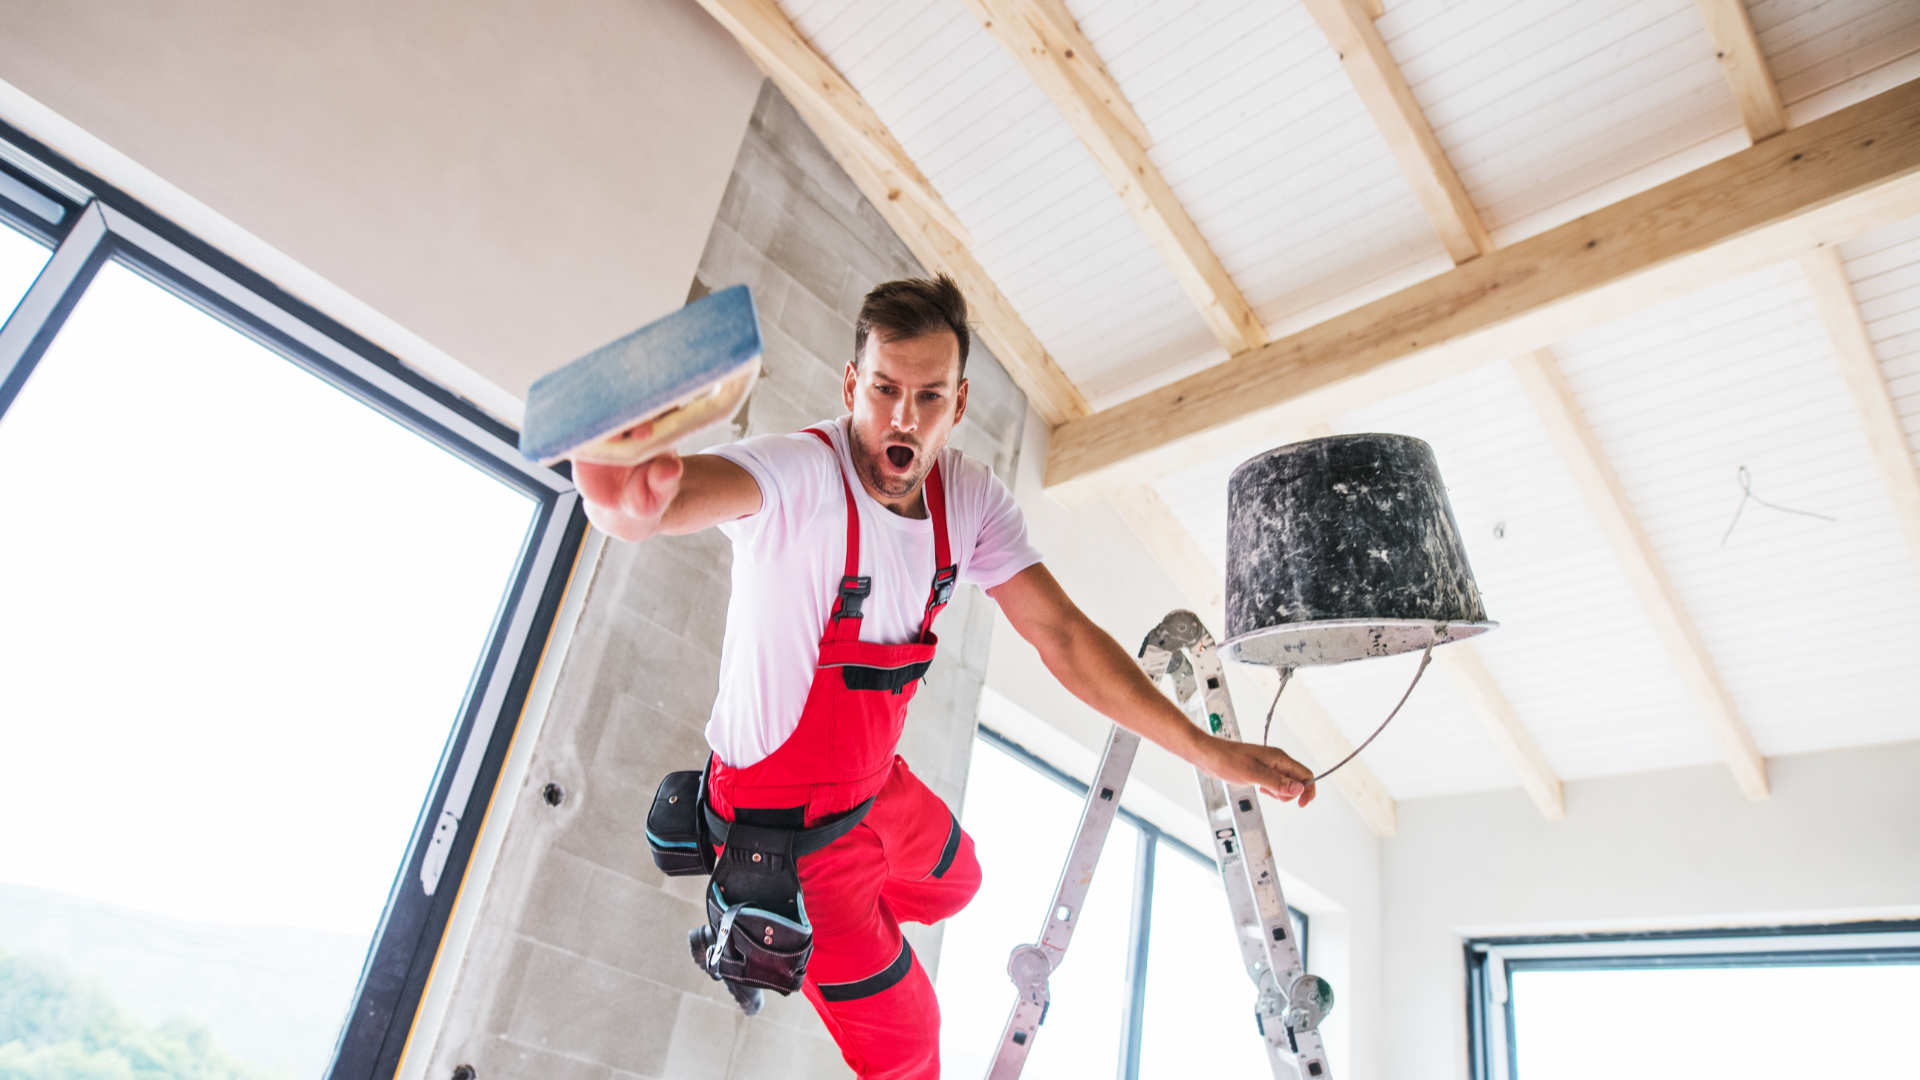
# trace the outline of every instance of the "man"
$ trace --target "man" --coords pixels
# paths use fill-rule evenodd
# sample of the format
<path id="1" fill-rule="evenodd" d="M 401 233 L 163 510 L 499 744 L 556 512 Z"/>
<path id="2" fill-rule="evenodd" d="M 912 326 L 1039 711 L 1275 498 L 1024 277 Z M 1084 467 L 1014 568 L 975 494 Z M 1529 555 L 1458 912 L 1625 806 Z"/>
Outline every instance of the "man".
<path id="1" fill-rule="evenodd" d="M 947 808 L 895 755 L 907 704 L 934 651 L 932 624 L 957 581 L 981 586 L 1066 688 L 1100 712 L 1225 781 L 1257 784 L 1275 797 L 1307 804 L 1314 795 L 1311 772 L 1278 750 L 1222 740 L 1199 729 L 1147 680 L 1129 653 L 1074 606 L 1027 543 L 1023 519 L 1010 494 L 987 467 L 945 447 L 966 409 L 967 308 L 957 286 L 945 276 L 883 283 L 865 296 L 842 386 L 849 416 L 791 435 L 761 436 L 683 459 L 670 454 L 633 467 L 574 466 L 590 517 L 605 533 L 630 541 L 718 526 L 734 543 L 733 577 L 717 698 L 706 733 L 715 754 L 707 797 L 727 822 L 800 828 L 840 819 L 873 800 L 853 831 L 796 864 L 815 946 L 803 987 L 852 1068 L 867 1080 L 936 1077 L 939 1013 L 930 982 L 898 930 L 901 919 L 932 924 L 961 910 L 977 890 L 981 874 L 971 843 Z"/>

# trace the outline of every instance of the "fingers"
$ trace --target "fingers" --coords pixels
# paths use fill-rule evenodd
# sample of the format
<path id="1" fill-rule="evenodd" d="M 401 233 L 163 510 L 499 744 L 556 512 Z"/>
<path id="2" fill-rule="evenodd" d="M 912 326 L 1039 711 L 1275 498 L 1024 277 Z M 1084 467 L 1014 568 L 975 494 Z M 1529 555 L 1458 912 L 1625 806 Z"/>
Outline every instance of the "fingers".
<path id="1" fill-rule="evenodd" d="M 677 496 L 685 465 L 677 454 L 669 451 L 635 465 L 611 465 L 580 461 L 573 462 L 574 481 L 586 504 L 589 519 L 604 532 L 624 540 L 637 540 L 654 534 L 661 526 L 663 516 Z"/>
<path id="2" fill-rule="evenodd" d="M 616 505 L 624 514 L 644 520 L 657 519 L 662 515 L 677 493 L 684 466 L 678 455 L 670 452 L 630 467 L 624 476 Z"/>
<path id="3" fill-rule="evenodd" d="M 1260 775 L 1254 780 L 1264 792 L 1274 799 L 1284 802 L 1295 802 L 1303 808 L 1312 801 L 1316 793 L 1312 771 L 1277 748 L 1265 747 L 1247 747 L 1257 756 L 1255 767 Z"/>
<path id="4" fill-rule="evenodd" d="M 648 470 L 648 482 L 655 494 L 664 500 L 670 500 L 677 492 L 679 481 L 684 471 L 684 463 L 679 454 L 669 451 L 644 463 Z"/>
<path id="5" fill-rule="evenodd" d="M 613 508 L 619 504 L 622 490 L 628 477 L 631 467 L 575 461 L 572 467 L 574 481 L 582 496 L 589 503 L 604 507 Z"/>

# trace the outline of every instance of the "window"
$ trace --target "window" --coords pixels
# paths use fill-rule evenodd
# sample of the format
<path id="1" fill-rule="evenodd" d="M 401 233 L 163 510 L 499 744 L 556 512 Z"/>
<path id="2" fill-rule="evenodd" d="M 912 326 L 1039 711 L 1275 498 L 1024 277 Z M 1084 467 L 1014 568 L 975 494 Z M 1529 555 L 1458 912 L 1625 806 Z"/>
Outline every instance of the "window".
<path id="1" fill-rule="evenodd" d="M 1219 1065 L 1217 1075 L 1266 1075 L 1270 1067 L 1252 1015 L 1255 992 L 1242 967 L 1218 867 L 1209 858 L 1123 808 L 1112 827 L 1067 957 L 1050 981 L 1051 1003 L 1022 1075 L 1037 1079 L 1100 1076 L 1176 1080 Z M 1036 940 L 1084 803 L 1086 787 L 987 727 L 974 744 L 962 823 L 975 840 L 985 879 L 979 894 L 944 930 L 937 983 L 942 1007 L 942 1072 L 983 1076 L 1015 998 L 1005 965 L 1012 947 Z M 1306 916 L 1294 911 L 1295 931 L 1304 951 L 1308 941 Z"/>
<path id="2" fill-rule="evenodd" d="M 17 229 L 0 220 L 0 309 L 10 314 L 22 296 L 23 297 L 50 255 L 50 248 Z"/>
<path id="3" fill-rule="evenodd" d="M 566 475 L 522 461 L 511 432 L 92 179 L 4 147 L 0 167 L 0 465 L 0 775 L 0 1002 L 36 1003 L 81 1017 L 74 1032 L 37 1031 L 28 1012 L 0 1020 L 16 1036 L 0 1069 L 64 1066 L 117 1074 L 146 1053 L 173 1071 L 239 1077 L 390 1075 L 397 1061 L 585 526 Z"/>
<path id="4" fill-rule="evenodd" d="M 1846 1078 L 1904 1075 L 1912 1067 L 1911 1018 L 1920 1012 L 1920 923 L 1861 923 L 1716 931 L 1493 939 L 1467 942 L 1470 1049 L 1475 1080 L 1582 1080 L 1631 1074 L 1651 1080 L 1706 1076 L 1778 1077 L 1816 1075 Z"/>

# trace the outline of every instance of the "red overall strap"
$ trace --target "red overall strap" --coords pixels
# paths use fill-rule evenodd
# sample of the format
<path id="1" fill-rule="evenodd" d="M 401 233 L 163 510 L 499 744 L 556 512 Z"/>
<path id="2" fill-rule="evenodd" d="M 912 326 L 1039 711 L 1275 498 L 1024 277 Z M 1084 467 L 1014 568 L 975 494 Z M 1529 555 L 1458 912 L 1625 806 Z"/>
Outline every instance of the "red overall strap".
<path id="1" fill-rule="evenodd" d="M 826 446 L 833 458 L 835 470 L 842 482 L 847 514 L 847 529 L 845 566 L 822 640 L 844 639 L 857 641 L 862 617 L 857 601 L 851 612 L 843 616 L 842 609 L 850 594 L 863 599 L 870 590 L 870 582 L 859 577 L 859 559 L 860 537 L 857 505 L 850 484 L 840 463 L 837 450 L 828 434 L 816 428 L 807 428 L 806 433 L 815 436 Z M 843 627 L 843 623 L 853 624 Z"/>
<path id="2" fill-rule="evenodd" d="M 923 622 L 917 640 L 923 643 L 932 642 L 931 628 L 935 619 L 951 598 L 957 574 L 957 566 L 951 560 L 951 556 L 942 472 L 937 459 L 927 478 L 924 488 L 928 512 L 933 521 L 936 569 Z"/>

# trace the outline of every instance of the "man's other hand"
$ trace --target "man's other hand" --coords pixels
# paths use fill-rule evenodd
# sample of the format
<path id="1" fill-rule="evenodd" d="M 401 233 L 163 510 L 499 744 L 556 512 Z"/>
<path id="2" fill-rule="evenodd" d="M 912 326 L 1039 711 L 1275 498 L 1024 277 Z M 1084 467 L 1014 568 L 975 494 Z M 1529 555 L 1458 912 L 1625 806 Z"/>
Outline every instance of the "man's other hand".
<path id="1" fill-rule="evenodd" d="M 662 531 L 663 518 L 679 493 L 685 465 L 678 454 L 670 450 L 637 465 L 610 465 L 576 461 L 573 466 L 574 480 L 584 499 L 589 520 L 603 531 L 619 539 L 631 541 L 643 540 Z"/>
<path id="2" fill-rule="evenodd" d="M 1203 759 L 1196 763 L 1208 773 L 1230 784 L 1254 784 L 1269 796 L 1284 802 L 1297 800 L 1299 806 L 1305 807 L 1315 798 L 1316 792 L 1312 771 L 1278 748 L 1242 743 L 1215 737 L 1204 748 Z"/>

